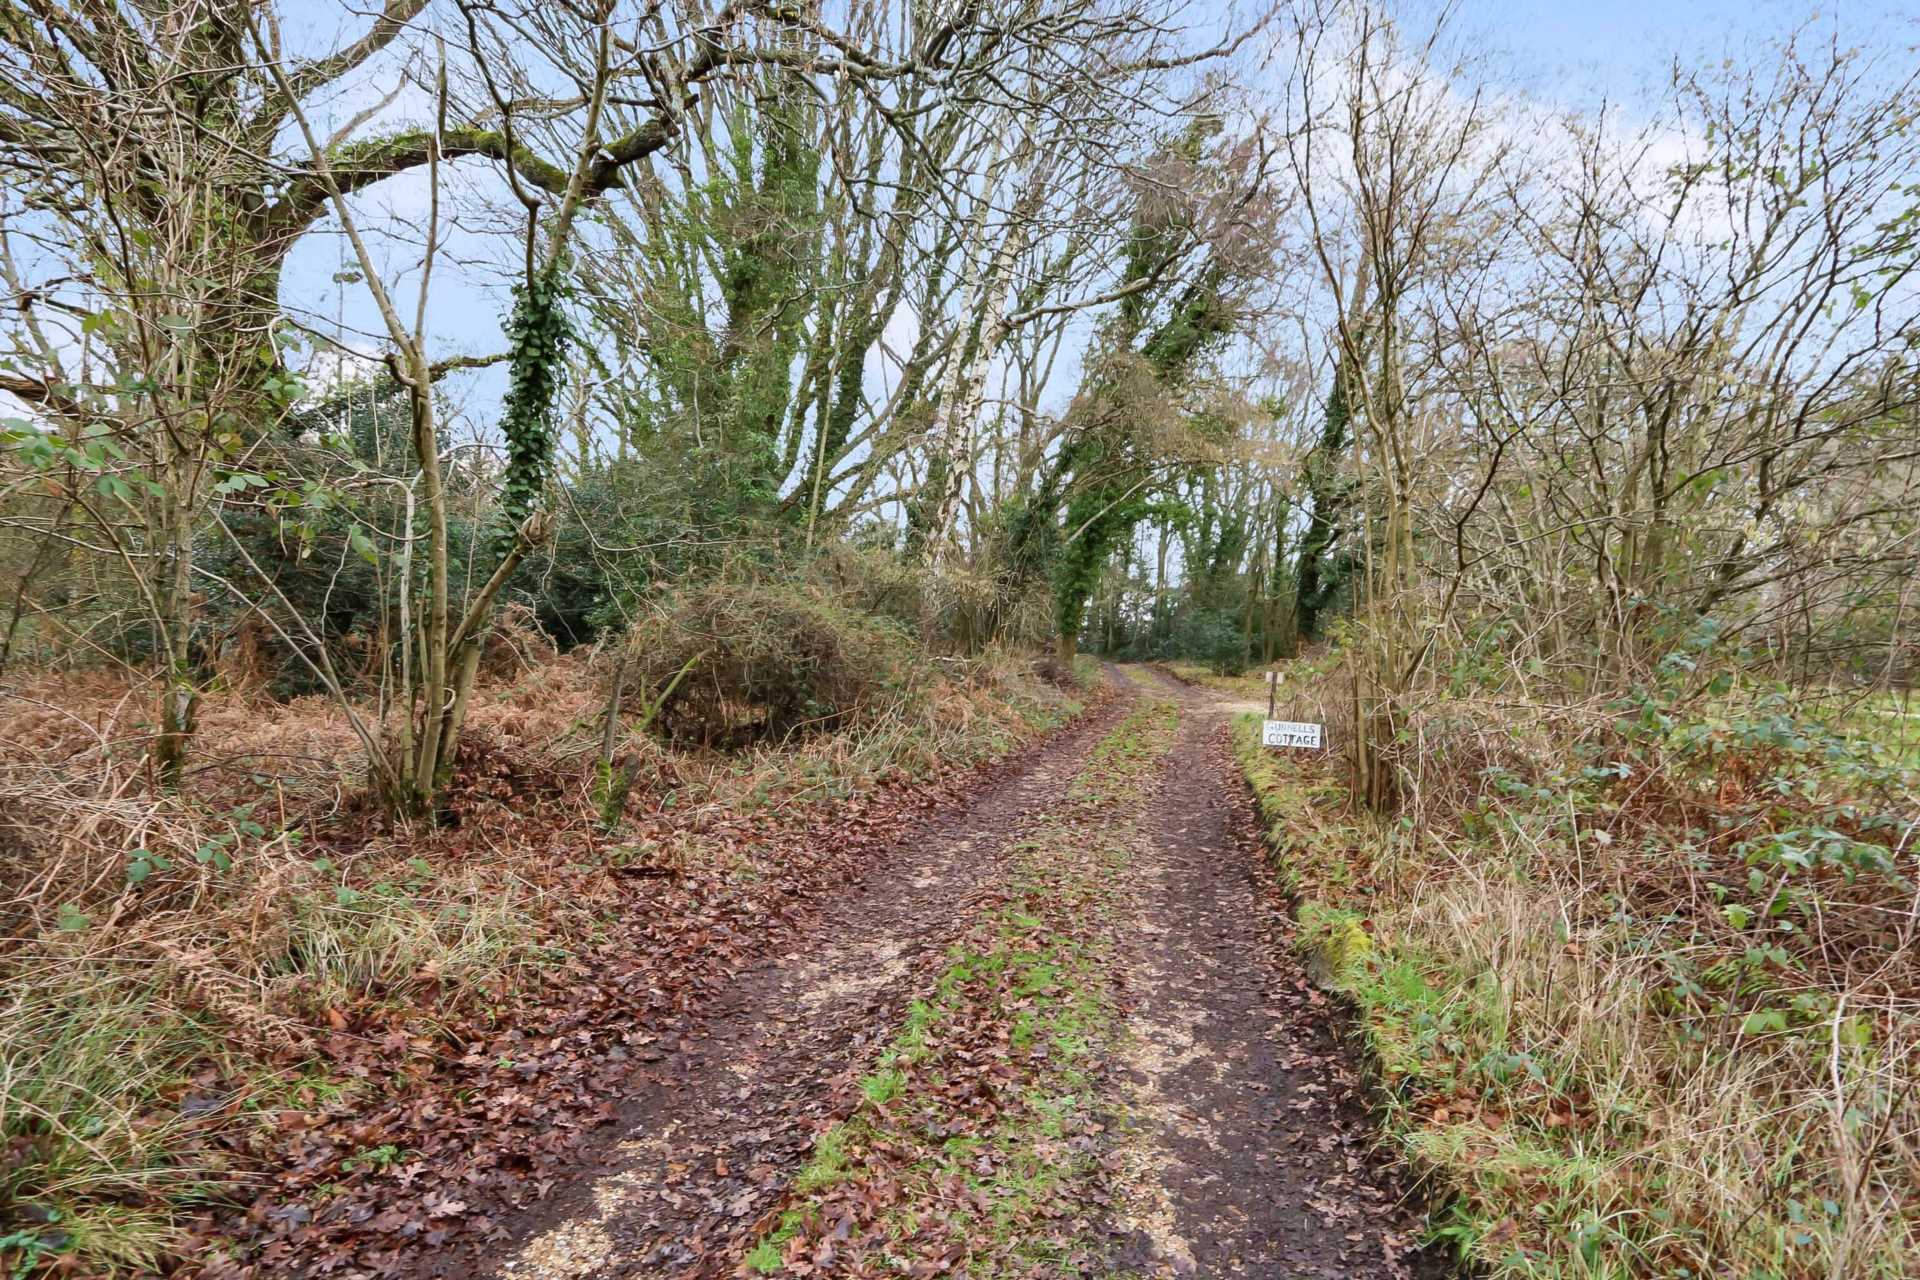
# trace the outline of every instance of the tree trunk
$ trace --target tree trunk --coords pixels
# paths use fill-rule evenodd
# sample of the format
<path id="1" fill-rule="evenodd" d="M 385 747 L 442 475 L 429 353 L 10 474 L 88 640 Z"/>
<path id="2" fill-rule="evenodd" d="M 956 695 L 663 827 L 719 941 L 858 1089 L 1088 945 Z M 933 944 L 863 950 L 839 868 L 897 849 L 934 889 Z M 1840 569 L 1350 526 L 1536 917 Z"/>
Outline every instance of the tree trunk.
<path id="1" fill-rule="evenodd" d="M 151 751 L 162 785 L 170 790 L 179 788 L 196 727 L 199 698 L 191 650 L 194 609 L 192 574 L 197 481 L 196 470 L 178 450 L 169 447 L 159 541 L 166 560 L 165 576 L 156 586 L 161 615 L 156 621 L 162 672 L 158 733 Z"/>

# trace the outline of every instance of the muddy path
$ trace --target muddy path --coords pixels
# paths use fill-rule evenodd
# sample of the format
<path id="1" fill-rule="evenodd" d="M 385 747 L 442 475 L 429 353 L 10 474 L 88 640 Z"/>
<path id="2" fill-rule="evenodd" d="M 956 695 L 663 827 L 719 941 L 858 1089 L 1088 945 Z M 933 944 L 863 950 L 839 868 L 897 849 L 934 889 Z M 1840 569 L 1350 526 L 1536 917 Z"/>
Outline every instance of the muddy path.
<path id="1" fill-rule="evenodd" d="M 1105 1276 L 1438 1277 L 1447 1271 L 1415 1251 L 1420 1219 L 1399 1177 L 1375 1152 L 1363 1087 L 1339 1037 L 1340 1013 L 1309 981 L 1291 946 L 1289 917 L 1265 867 L 1226 731 L 1232 708 L 1157 671 L 1108 669 L 1122 694 L 957 811 L 904 837 L 869 865 L 806 929 L 807 946 L 773 957 L 742 976 L 700 1021 L 700 1029 L 646 1067 L 594 1165 L 503 1224 L 505 1239 L 437 1257 L 417 1274 L 547 1280 L 563 1277 L 716 1277 L 742 1274 L 743 1255 L 774 1224 L 817 1137 L 860 1106 L 858 1084 L 971 923 L 1008 902 L 1010 852 L 1050 818 L 1106 733 L 1143 699 L 1176 702 L 1181 714 L 1173 746 L 1157 761 L 1146 806 L 1125 820 L 1131 856 L 1120 882 L 1110 980 L 1120 1018 L 1097 1089 L 1111 1121 L 1108 1150 L 1085 1202 L 1096 1209 L 1085 1255 L 1105 1259 L 1100 1269 L 1072 1273 Z"/>
<path id="2" fill-rule="evenodd" d="M 1116 1218 L 1115 1272 L 1141 1276 L 1356 1277 L 1439 1276 L 1445 1269 L 1415 1253 L 1420 1218 L 1404 1192 L 1404 1179 L 1376 1154 L 1365 1091 L 1339 1036 L 1339 1012 L 1310 982 L 1291 944 L 1289 917 L 1264 863 L 1226 731 L 1232 708 L 1159 672 L 1140 673 L 1182 707 L 1181 731 L 1166 762 L 1129 878 L 1133 926 L 1123 932 L 1119 958 L 1129 1008 L 1114 1073 L 1128 1119 Z"/>
<path id="3" fill-rule="evenodd" d="M 424 1274 L 526 1278 L 723 1275 L 730 1273 L 822 1128 L 853 1105 L 854 1081 L 968 921 L 1003 899 L 1006 851 L 1062 794 L 1106 729 L 1124 714 L 1136 694 L 1127 680 L 1111 667 L 1106 677 L 1120 692 L 1077 726 L 1034 754 L 1020 771 L 976 796 L 958 811 L 900 839 L 809 927 L 806 948 L 780 954 L 747 973 L 702 1017 L 702 1031 L 647 1070 L 626 1102 L 598 1166 L 503 1226 L 514 1244 L 436 1258 Z"/>

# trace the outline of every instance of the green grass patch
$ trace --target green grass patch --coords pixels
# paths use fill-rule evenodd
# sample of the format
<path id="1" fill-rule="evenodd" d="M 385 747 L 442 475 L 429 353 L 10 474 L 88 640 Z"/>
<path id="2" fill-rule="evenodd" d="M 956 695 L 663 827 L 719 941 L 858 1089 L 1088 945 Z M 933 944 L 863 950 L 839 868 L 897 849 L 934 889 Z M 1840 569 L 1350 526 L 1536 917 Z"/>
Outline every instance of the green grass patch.
<path id="1" fill-rule="evenodd" d="M 76 963 L 47 971 L 42 981 L 18 984 L 0 1005 L 0 1134 L 8 1154 L 0 1163 L 0 1216 L 10 1224 L 0 1254 L 22 1268 L 34 1260 L 79 1259 L 94 1267 L 135 1271 L 155 1269 L 172 1237 L 176 1210 L 216 1196 L 229 1177 L 225 1160 L 207 1140 L 231 1122 L 224 1099 L 191 1095 L 189 1077 L 195 1065 L 223 1053 L 217 1031 L 173 1007 L 154 975 L 98 969 Z"/>
<path id="2" fill-rule="evenodd" d="M 1115 1024 L 1109 957 L 1113 885 L 1129 854 L 1130 823 L 1141 807 L 1143 785 L 1169 747 L 1178 723 L 1177 706 L 1161 700 L 1143 702 L 1104 738 L 1070 787 L 1066 804 L 1016 847 L 1012 900 L 977 924 L 953 951 L 928 996 L 912 1005 L 902 1028 L 861 1086 L 863 1101 L 855 1114 L 823 1135 L 795 1182 L 779 1224 L 747 1254 L 746 1264 L 760 1274 L 780 1274 L 790 1261 L 812 1264 L 823 1248 L 837 1259 L 905 1272 L 917 1259 L 962 1257 L 956 1268 L 981 1279 L 1051 1271 L 1070 1276 L 1090 1248 L 1071 1229 L 1072 1207 L 1095 1171 L 1093 1135 L 1100 1131 L 1091 1071 Z"/>

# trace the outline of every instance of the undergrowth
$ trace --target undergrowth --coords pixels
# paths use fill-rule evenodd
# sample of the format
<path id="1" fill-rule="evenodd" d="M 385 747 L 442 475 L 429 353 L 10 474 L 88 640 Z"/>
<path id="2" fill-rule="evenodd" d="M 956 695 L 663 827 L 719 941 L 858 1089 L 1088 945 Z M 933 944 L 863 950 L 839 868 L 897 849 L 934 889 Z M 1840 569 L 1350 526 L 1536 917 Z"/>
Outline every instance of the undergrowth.
<path id="1" fill-rule="evenodd" d="M 1277 872 L 1293 891 L 1317 976 L 1355 999 L 1386 1088 L 1390 1134 L 1453 1195 L 1434 1230 L 1492 1277 L 1737 1277 L 1772 1280 L 1920 1275 L 1920 971 L 1914 951 L 1914 778 L 1897 752 L 1847 723 L 1824 722 L 1778 691 L 1682 687 L 1677 680 L 1618 701 L 1569 707 L 1476 697 L 1469 688 L 1423 708 L 1408 723 L 1405 808 L 1393 821 L 1364 817 L 1348 795 L 1340 760 L 1262 750 L 1255 718 L 1243 717 L 1236 740 L 1267 829 Z"/>

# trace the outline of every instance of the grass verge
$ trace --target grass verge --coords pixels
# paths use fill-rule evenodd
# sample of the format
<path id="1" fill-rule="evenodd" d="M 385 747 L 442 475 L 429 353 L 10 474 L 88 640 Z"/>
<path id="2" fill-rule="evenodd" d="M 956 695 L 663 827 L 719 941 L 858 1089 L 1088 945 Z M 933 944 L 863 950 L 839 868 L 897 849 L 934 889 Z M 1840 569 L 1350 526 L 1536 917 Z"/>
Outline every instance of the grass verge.
<path id="1" fill-rule="evenodd" d="M 1753 1280 L 1920 1275 L 1919 1032 L 1912 956 L 1895 912 L 1875 915 L 1874 904 L 1908 906 L 1912 884 L 1869 806 L 1890 804 L 1892 779 L 1808 727 L 1725 708 L 1710 725 L 1662 719 L 1643 735 L 1609 724 L 1586 745 L 1571 738 L 1563 712 L 1476 733 L 1463 707 L 1449 724 L 1430 723 L 1422 789 L 1392 823 L 1358 814 L 1334 761 L 1262 750 L 1253 716 L 1238 724 L 1237 749 L 1259 804 L 1276 872 L 1292 891 L 1316 978 L 1355 1000 L 1387 1096 L 1387 1132 L 1453 1195 L 1433 1230 L 1495 1280 L 1735 1276 Z M 1450 771 L 1448 754 L 1473 756 L 1474 772 Z"/>

